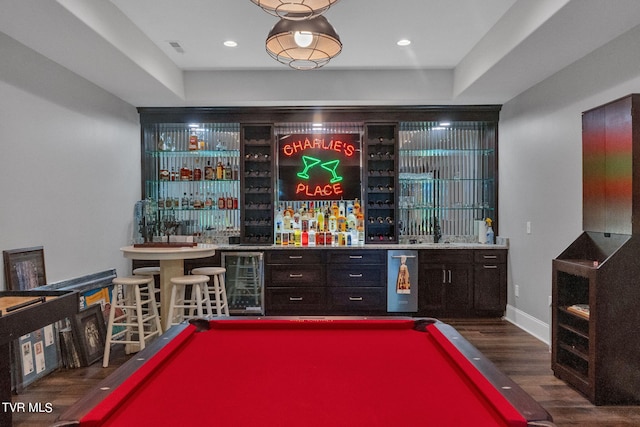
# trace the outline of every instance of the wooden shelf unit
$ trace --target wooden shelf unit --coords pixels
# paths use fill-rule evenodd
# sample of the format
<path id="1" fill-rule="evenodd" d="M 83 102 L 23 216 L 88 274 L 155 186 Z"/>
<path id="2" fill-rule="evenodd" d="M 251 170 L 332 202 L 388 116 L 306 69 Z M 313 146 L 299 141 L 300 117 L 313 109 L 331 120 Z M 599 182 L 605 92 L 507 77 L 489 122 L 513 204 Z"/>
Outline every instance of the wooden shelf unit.
<path id="1" fill-rule="evenodd" d="M 640 338 L 637 332 L 640 327 L 640 289 L 638 285 L 640 244 L 640 166 L 637 159 L 640 154 L 640 95 L 632 94 L 583 113 L 583 233 L 553 261 L 552 344 L 552 367 L 554 374 L 585 394 L 595 405 L 610 404 L 640 404 Z M 575 304 L 588 304 L 589 318 L 566 309 Z"/>

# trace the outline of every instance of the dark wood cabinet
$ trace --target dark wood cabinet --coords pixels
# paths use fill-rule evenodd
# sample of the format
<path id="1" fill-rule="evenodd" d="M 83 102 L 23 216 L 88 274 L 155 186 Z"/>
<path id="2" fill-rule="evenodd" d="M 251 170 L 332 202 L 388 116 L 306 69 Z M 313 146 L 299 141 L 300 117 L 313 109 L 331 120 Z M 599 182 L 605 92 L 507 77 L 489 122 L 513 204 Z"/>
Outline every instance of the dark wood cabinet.
<path id="1" fill-rule="evenodd" d="M 507 260 L 507 250 L 478 250 L 474 252 L 474 284 L 473 288 L 474 299 L 473 308 L 476 314 L 480 314 L 495 315 L 499 316 L 503 314 L 506 306 Z"/>
<path id="2" fill-rule="evenodd" d="M 638 161 L 640 154 L 640 95 L 633 94 L 583 113 L 583 233 L 552 262 L 552 367 L 554 374 L 585 394 L 590 401 L 596 404 L 640 404 L 640 339 L 637 334 L 640 327 L 640 311 L 637 307 L 640 296 L 638 255 L 640 251 L 640 168 Z M 588 309 L 588 315 L 576 310 L 576 306 Z"/>
<path id="3" fill-rule="evenodd" d="M 329 311 L 333 314 L 386 314 L 386 250 L 329 250 L 327 254 L 327 282 L 329 297 Z"/>
<path id="4" fill-rule="evenodd" d="M 338 250 L 310 249 L 276 250 L 266 252 L 265 279 L 265 312 L 269 315 L 315 315 L 382 314 L 386 313 L 386 251 L 347 249 Z"/>
<path id="5" fill-rule="evenodd" d="M 615 404 L 640 404 L 640 358 L 640 340 L 637 332 L 640 327 L 640 312 L 637 308 L 637 303 L 640 299 L 640 288 L 637 283 L 640 271 L 636 256 L 640 251 L 639 239 L 626 235 L 611 235 L 605 238 L 603 234 L 585 233 L 557 259 L 553 259 L 552 350 L 552 368 L 556 376 L 565 381 L 584 394 L 596 405 Z M 572 308 L 576 305 L 588 306 L 589 315 L 579 314 Z M 601 252 L 603 245 L 614 243 L 617 248 L 612 252 Z"/>
<path id="6" fill-rule="evenodd" d="M 266 252 L 265 257 L 265 314 L 270 315 L 291 315 L 326 314 L 327 304 L 327 293 L 325 277 L 325 253 L 321 250 L 275 250 Z"/>
<path id="7" fill-rule="evenodd" d="M 466 250 L 429 250 L 419 252 L 419 276 L 418 283 L 419 313 L 435 317 L 457 317 L 471 315 L 473 300 L 473 252 Z"/>

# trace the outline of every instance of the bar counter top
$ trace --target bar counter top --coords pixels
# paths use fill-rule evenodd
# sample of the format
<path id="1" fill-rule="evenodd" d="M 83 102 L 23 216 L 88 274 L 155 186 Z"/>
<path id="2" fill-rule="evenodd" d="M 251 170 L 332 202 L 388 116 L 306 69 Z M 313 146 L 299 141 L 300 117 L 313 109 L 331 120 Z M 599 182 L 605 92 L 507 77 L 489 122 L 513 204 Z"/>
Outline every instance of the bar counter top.
<path id="1" fill-rule="evenodd" d="M 287 246 L 268 244 L 216 244 L 218 251 L 241 250 L 294 250 L 298 249 L 303 250 L 328 249 L 335 250 L 427 250 L 445 250 L 449 249 L 456 250 L 466 249 L 485 250 L 508 249 L 508 243 L 507 239 L 502 239 L 505 241 L 498 244 L 464 243 L 427 243 L 405 244 L 370 244 L 351 246 L 299 246 L 287 245 Z"/>

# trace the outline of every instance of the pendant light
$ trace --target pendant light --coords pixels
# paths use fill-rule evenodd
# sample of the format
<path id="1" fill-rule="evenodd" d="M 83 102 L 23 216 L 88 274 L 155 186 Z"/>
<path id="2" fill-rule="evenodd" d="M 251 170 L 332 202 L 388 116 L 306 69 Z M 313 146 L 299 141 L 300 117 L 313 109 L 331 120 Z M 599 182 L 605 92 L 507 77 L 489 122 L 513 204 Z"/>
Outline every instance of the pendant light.
<path id="1" fill-rule="evenodd" d="M 250 0 L 269 14 L 283 18 L 293 20 L 306 20 L 320 15 L 330 8 L 330 7 L 339 0 Z"/>
<path id="2" fill-rule="evenodd" d="M 318 16 L 314 18 L 302 21 L 297 20 L 281 19 L 272 29 L 269 33 L 266 42 L 266 50 L 272 58 L 297 70 L 309 70 L 322 67 L 341 52 L 342 44 L 338 35 L 333 27 L 324 16 Z"/>

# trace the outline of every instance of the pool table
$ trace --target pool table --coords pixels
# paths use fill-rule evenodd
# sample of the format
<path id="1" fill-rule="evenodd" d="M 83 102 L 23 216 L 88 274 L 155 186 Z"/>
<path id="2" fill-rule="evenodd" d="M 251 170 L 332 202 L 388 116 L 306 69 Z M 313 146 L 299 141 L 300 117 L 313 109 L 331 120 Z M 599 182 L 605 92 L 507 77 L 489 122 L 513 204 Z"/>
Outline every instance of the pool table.
<path id="1" fill-rule="evenodd" d="M 553 425 L 550 415 L 516 384 L 503 374 L 452 327 L 434 319 L 388 318 L 276 318 L 247 318 L 201 319 L 172 328 L 147 348 L 121 366 L 116 372 L 62 415 L 56 425 L 107 426 L 137 425 L 282 426 L 471 426 L 502 426 Z"/>

